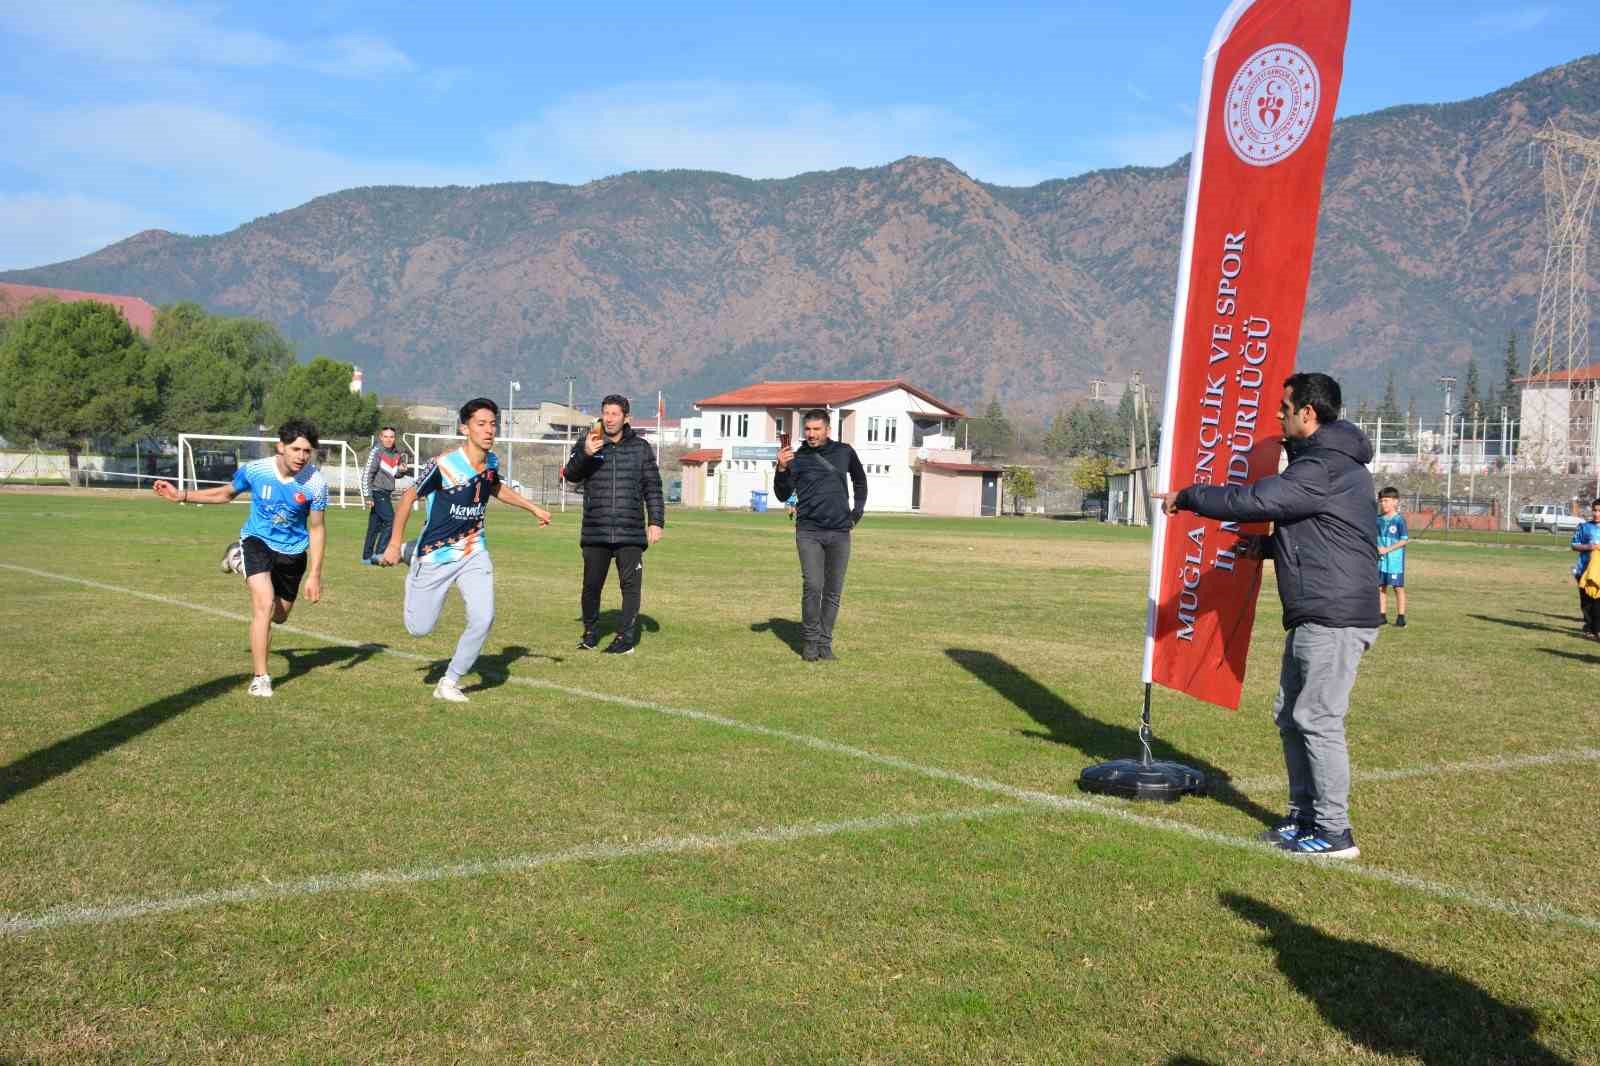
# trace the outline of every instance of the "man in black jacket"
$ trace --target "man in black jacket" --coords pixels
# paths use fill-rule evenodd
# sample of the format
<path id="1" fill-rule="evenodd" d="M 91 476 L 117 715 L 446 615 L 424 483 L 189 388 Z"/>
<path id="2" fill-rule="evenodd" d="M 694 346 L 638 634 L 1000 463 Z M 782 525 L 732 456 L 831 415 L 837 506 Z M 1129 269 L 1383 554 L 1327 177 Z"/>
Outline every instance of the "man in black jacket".
<path id="1" fill-rule="evenodd" d="M 637 624 L 643 580 L 642 553 L 661 538 L 664 526 L 663 492 L 659 469 L 651 445 L 626 422 L 630 401 L 614 393 L 603 398 L 600 422 L 574 448 L 563 470 L 567 482 L 583 485 L 583 515 L 580 542 L 584 563 L 581 603 L 583 630 L 577 649 L 590 651 L 598 645 L 597 626 L 601 593 L 613 558 L 617 567 L 622 593 L 622 618 L 614 640 L 603 651 L 612 654 L 632 654 L 637 644 Z"/>
<path id="2" fill-rule="evenodd" d="M 830 415 L 822 409 L 812 409 L 803 416 L 804 443 L 797 451 L 784 444 L 778 453 L 773 492 L 780 500 L 796 495 L 796 543 L 802 569 L 803 586 L 802 613 L 805 661 L 834 660 L 832 641 L 851 549 L 850 532 L 861 518 L 868 495 L 865 472 L 853 448 L 847 444 L 829 439 Z M 846 487 L 847 480 L 854 494 L 853 508 Z"/>
<path id="3" fill-rule="evenodd" d="M 1279 413 L 1290 462 L 1280 474 L 1246 485 L 1194 485 L 1177 492 L 1157 493 L 1169 515 L 1183 509 L 1214 519 L 1275 523 L 1269 544 L 1287 633 L 1274 712 L 1282 741 L 1289 784 L 1289 813 L 1262 837 L 1296 854 L 1342 858 L 1359 856 L 1348 814 L 1349 762 L 1344 723 L 1360 657 L 1374 644 L 1381 619 L 1369 590 L 1377 578 L 1376 506 L 1373 482 L 1365 464 L 1373 458 L 1373 448 L 1359 428 L 1338 418 L 1342 402 L 1339 384 L 1323 373 L 1296 373 L 1285 380 Z"/>

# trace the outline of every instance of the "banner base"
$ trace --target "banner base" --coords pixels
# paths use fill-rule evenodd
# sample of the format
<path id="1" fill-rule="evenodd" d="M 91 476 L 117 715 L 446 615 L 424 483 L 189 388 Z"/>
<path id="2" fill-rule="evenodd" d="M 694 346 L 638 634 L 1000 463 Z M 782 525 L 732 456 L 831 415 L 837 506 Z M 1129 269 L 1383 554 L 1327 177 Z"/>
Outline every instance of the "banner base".
<path id="1" fill-rule="evenodd" d="M 1204 774 L 1184 764 L 1168 761 L 1152 761 L 1124 758 L 1086 767 L 1079 776 L 1078 786 L 1084 791 L 1130 799 L 1172 803 L 1189 794 L 1202 795 L 1206 789 L 1206 779 Z"/>

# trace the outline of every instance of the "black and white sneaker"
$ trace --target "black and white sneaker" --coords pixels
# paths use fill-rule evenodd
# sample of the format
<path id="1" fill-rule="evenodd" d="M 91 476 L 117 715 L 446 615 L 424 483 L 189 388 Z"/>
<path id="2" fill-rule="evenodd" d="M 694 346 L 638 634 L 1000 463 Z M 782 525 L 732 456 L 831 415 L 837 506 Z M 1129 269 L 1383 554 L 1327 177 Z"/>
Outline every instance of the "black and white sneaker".
<path id="1" fill-rule="evenodd" d="M 582 651 L 594 650 L 598 645 L 598 637 L 593 629 L 585 629 L 581 636 L 576 649 Z"/>
<path id="2" fill-rule="evenodd" d="M 1328 833 L 1318 829 L 1280 845 L 1282 849 L 1301 856 L 1341 859 L 1357 859 L 1360 854 L 1351 830 L 1347 829 L 1337 833 Z"/>
<path id="3" fill-rule="evenodd" d="M 228 544 L 220 563 L 220 568 L 223 573 L 231 573 L 242 574 L 244 570 L 244 558 L 241 543 L 236 540 Z"/>
<path id="4" fill-rule="evenodd" d="M 636 645 L 624 635 L 620 634 L 603 650 L 602 654 L 611 654 L 624 655 L 634 653 Z"/>

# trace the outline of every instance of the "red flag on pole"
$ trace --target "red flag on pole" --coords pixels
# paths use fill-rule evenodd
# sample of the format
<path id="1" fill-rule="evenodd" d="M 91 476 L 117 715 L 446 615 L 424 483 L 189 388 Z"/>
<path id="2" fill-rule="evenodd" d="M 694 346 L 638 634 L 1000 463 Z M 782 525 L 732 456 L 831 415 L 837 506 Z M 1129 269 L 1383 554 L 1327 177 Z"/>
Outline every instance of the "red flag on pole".
<path id="1" fill-rule="evenodd" d="M 1203 67 L 1202 90 L 1190 173 L 1164 404 L 1157 490 L 1168 491 L 1197 483 L 1247 483 L 1277 472 L 1281 438 L 1277 414 L 1284 378 L 1293 372 L 1315 240 L 1317 214 L 1348 29 L 1350 0 L 1234 0 L 1216 27 Z M 1262 563 L 1238 553 L 1240 536 L 1254 531 L 1185 512 L 1168 518 L 1156 509 L 1143 678 L 1232 709 L 1239 706 Z"/>

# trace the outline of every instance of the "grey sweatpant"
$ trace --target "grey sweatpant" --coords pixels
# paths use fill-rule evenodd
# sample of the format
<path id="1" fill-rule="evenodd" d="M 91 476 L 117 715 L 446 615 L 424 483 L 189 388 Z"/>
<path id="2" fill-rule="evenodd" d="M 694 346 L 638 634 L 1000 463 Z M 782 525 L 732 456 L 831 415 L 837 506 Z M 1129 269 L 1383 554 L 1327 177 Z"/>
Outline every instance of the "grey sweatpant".
<path id="1" fill-rule="evenodd" d="M 1337 628 L 1307 623 L 1293 627 L 1286 635 L 1279 687 L 1273 714 L 1280 733 L 1289 785 L 1289 810 L 1300 821 L 1313 818 L 1319 830 L 1335 834 L 1351 828 L 1348 805 L 1350 775 L 1345 719 L 1360 659 L 1376 640 L 1377 628 Z"/>
<path id="2" fill-rule="evenodd" d="M 851 534 L 849 530 L 819 530 L 806 528 L 796 530 L 796 543 L 802 571 L 802 627 L 804 642 L 831 650 L 834 625 L 839 612 L 851 548 Z"/>
<path id="3" fill-rule="evenodd" d="M 492 563 L 486 551 L 478 550 L 462 559 L 441 564 L 433 562 L 431 555 L 414 558 L 405 583 L 404 619 L 407 630 L 414 637 L 424 636 L 431 632 L 439 617 L 449 588 L 454 584 L 459 590 L 466 608 L 466 626 L 457 644 L 446 673 L 447 678 L 458 682 L 473 666 L 489 633 L 495 613 Z"/>

